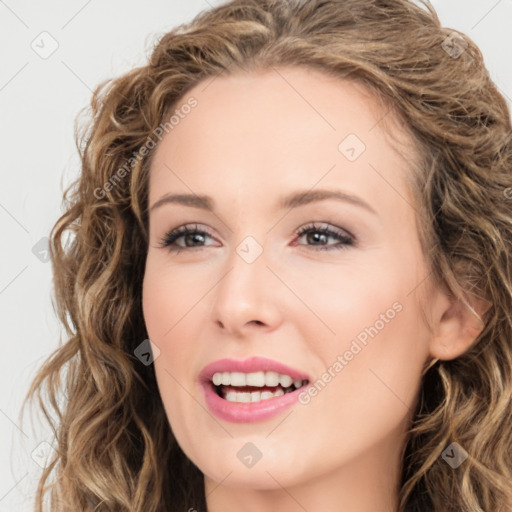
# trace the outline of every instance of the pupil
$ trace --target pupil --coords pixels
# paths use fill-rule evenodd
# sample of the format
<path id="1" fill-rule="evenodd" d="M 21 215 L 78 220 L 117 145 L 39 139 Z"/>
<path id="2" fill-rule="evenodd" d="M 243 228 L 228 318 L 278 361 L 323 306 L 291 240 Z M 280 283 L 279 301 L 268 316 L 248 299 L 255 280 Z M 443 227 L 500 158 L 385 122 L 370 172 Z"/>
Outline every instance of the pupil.
<path id="1" fill-rule="evenodd" d="M 312 235 L 315 240 L 313 241 L 320 241 L 319 237 L 321 240 L 325 241 L 325 237 L 326 235 L 322 233 L 314 232 L 309 234 Z"/>
<path id="2" fill-rule="evenodd" d="M 199 237 L 199 242 L 201 242 L 202 235 L 198 233 L 193 233 L 195 234 L 189 234 L 187 237 L 187 241 L 196 238 L 196 242 L 197 241 L 197 237 Z"/>

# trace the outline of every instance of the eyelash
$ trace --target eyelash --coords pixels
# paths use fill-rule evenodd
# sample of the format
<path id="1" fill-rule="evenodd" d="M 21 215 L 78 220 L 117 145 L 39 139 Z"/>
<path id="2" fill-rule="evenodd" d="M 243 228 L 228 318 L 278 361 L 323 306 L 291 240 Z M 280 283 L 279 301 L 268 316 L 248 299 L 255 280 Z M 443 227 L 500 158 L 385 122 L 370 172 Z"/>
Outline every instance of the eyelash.
<path id="1" fill-rule="evenodd" d="M 340 231 L 334 230 L 326 226 L 320 227 L 313 223 L 299 229 L 296 233 L 299 238 L 308 233 L 320 233 L 337 238 L 342 245 L 336 246 L 310 246 L 315 247 L 314 251 L 319 251 L 341 250 L 354 245 L 355 239 L 352 235 L 346 235 Z M 171 246 L 177 239 L 190 234 L 198 234 L 211 236 L 207 231 L 198 229 L 196 224 L 194 228 L 189 225 L 182 226 L 169 232 L 160 240 L 159 247 L 166 248 L 170 251 L 178 253 L 185 249 L 202 249 L 204 246 L 187 247 L 179 248 L 181 246 Z"/>

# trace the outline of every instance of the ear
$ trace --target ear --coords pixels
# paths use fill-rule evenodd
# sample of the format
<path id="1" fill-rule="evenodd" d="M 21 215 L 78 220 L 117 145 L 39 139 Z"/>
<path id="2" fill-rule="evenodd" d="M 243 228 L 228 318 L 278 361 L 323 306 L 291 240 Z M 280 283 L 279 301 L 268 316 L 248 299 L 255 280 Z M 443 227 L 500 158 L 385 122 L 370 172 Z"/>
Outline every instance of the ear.
<path id="1" fill-rule="evenodd" d="M 485 326 L 485 314 L 492 304 L 487 301 L 474 297 L 466 297 L 467 301 L 482 320 L 476 317 L 474 313 L 459 299 L 449 298 L 445 293 L 441 293 L 437 296 L 434 308 L 434 331 L 430 343 L 430 354 L 434 357 L 443 360 L 448 360 L 456 358 L 468 350 L 472 345 Z"/>

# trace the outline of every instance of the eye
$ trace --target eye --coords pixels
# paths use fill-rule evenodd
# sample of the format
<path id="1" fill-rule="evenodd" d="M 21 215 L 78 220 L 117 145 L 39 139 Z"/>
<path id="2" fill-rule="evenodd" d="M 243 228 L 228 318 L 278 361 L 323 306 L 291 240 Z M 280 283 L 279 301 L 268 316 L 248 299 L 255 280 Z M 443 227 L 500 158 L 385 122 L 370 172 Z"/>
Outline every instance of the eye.
<path id="1" fill-rule="evenodd" d="M 306 235 L 314 234 L 316 236 L 308 236 L 307 240 L 317 247 L 315 250 L 339 250 L 354 245 L 355 238 L 347 232 L 343 230 L 334 229 L 326 226 L 318 226 L 314 223 L 299 229 L 295 234 L 300 238 Z M 205 245 L 195 245 L 204 243 L 206 237 L 212 237 L 207 231 L 200 229 L 196 225 L 184 225 L 169 232 L 160 240 L 159 247 L 168 249 L 177 253 L 181 252 L 181 248 L 201 248 Z M 328 246 L 324 243 L 330 238 L 335 239 L 340 243 Z M 181 237 L 185 242 L 185 246 L 176 243 Z"/>
<path id="2" fill-rule="evenodd" d="M 168 248 L 169 250 L 177 253 L 182 250 L 178 248 L 184 246 L 175 244 L 176 240 L 183 238 L 185 241 L 185 248 L 192 247 L 202 247 L 193 245 L 193 244 L 197 242 L 201 243 L 205 237 L 210 237 L 209 233 L 203 230 L 198 229 L 196 224 L 194 225 L 186 225 L 175 229 L 166 234 L 160 241 L 159 247 L 164 248 Z M 186 243 L 191 241 L 192 245 Z"/>
<path id="3" fill-rule="evenodd" d="M 300 239 L 304 236 L 313 234 L 315 236 L 306 236 L 306 239 L 313 242 L 318 248 L 313 250 L 335 250 L 344 249 L 348 246 L 354 245 L 355 238 L 345 231 L 335 229 L 325 226 L 320 227 L 313 223 L 303 227 L 297 231 L 297 235 Z M 329 246 L 323 243 L 329 239 L 327 238 L 335 238 L 340 243 Z"/>

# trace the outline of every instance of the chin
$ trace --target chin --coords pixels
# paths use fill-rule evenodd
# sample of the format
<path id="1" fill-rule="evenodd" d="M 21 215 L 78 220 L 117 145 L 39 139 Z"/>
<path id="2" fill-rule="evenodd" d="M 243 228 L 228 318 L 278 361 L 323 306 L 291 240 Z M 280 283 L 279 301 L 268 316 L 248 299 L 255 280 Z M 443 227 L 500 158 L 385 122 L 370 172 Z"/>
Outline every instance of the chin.
<path id="1" fill-rule="evenodd" d="M 311 478 L 309 471 L 312 463 L 308 462 L 304 467 L 305 458 L 300 456 L 300 450 L 292 449 L 295 454 L 299 459 L 281 451 L 275 451 L 276 447 L 266 440 L 252 436 L 253 441 L 248 438 L 235 437 L 226 441 L 219 449 L 209 451 L 202 449 L 198 460 L 194 462 L 204 475 L 216 482 L 221 482 L 228 487 L 247 488 L 263 490 L 280 489 L 284 487 L 297 485 Z M 261 456 L 257 455 L 256 446 L 258 446 Z M 204 457 L 209 452 L 208 460 Z M 294 471 L 290 471 L 292 467 Z"/>

